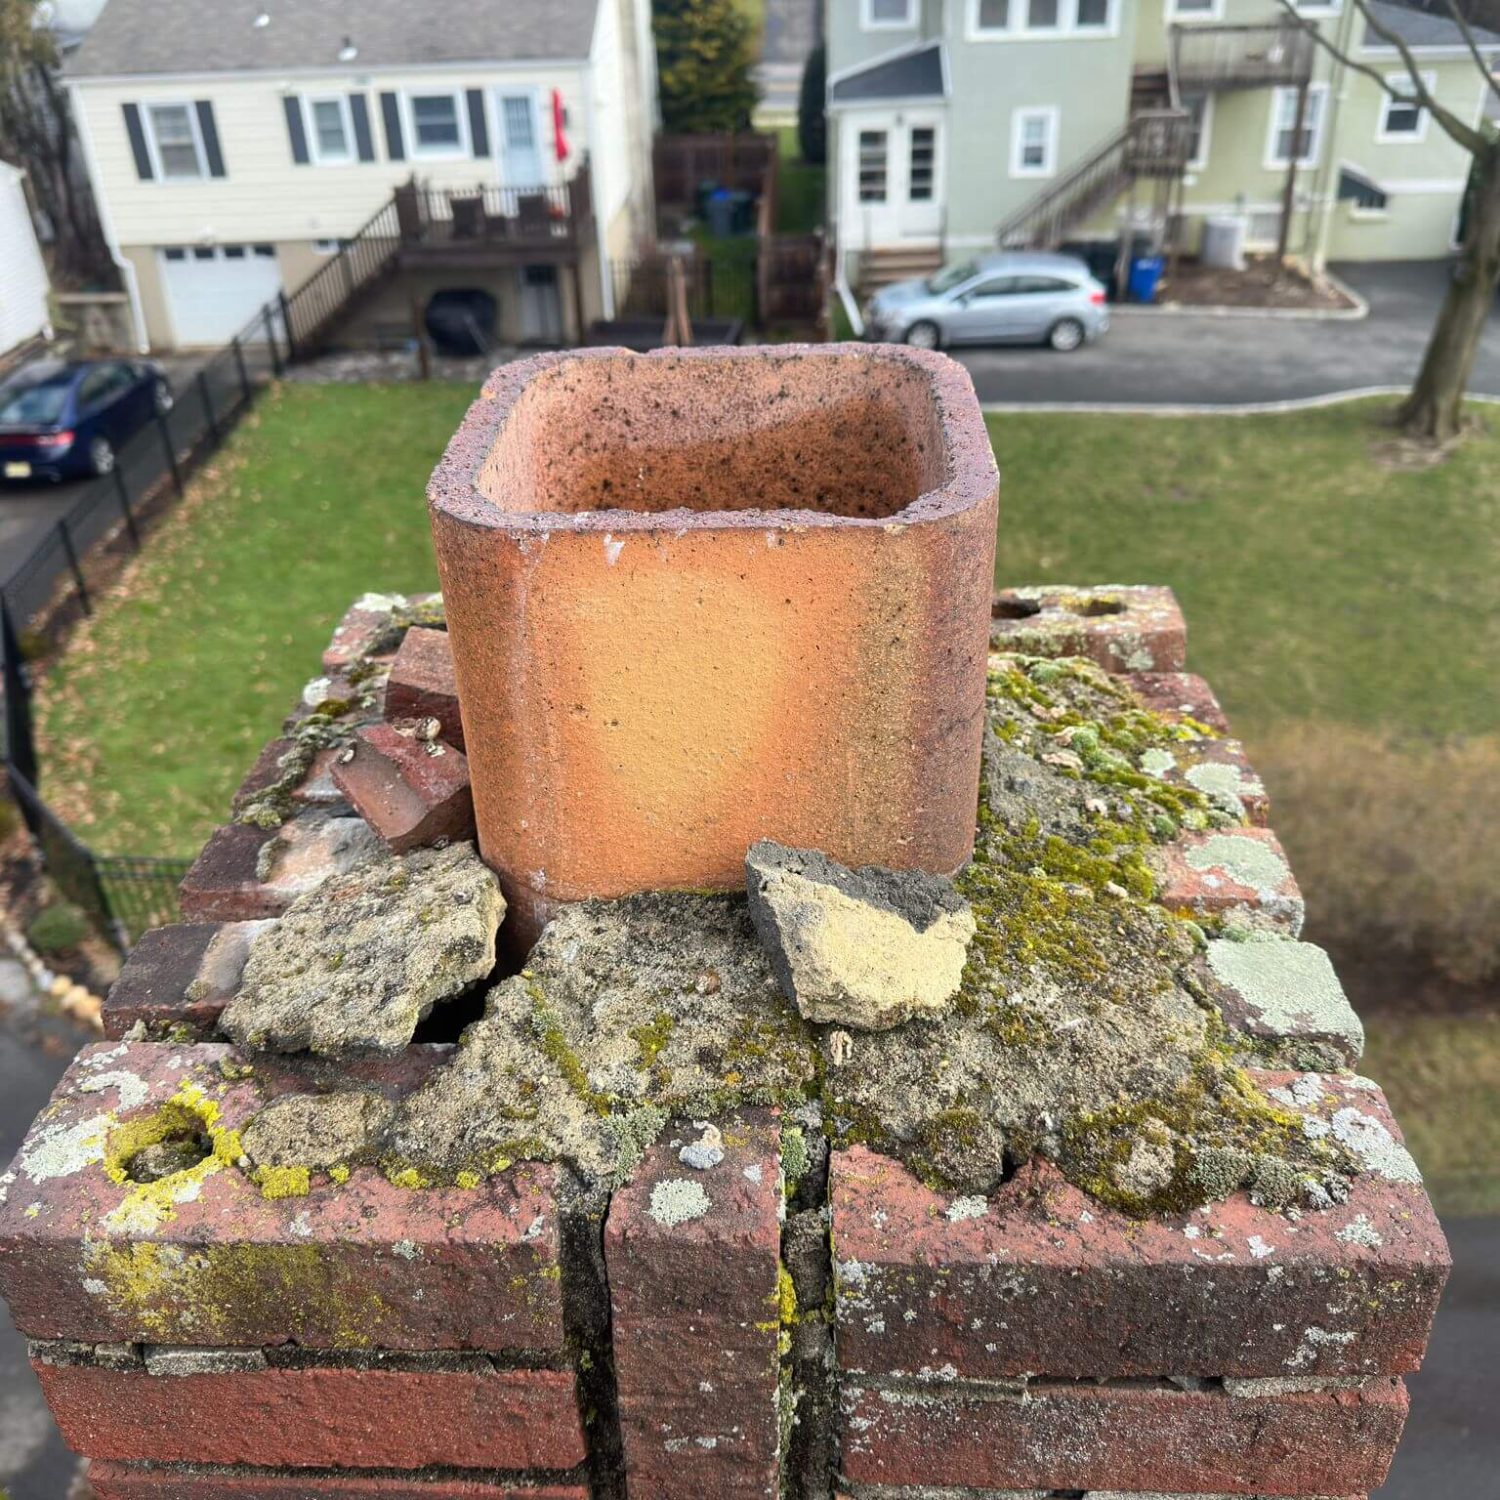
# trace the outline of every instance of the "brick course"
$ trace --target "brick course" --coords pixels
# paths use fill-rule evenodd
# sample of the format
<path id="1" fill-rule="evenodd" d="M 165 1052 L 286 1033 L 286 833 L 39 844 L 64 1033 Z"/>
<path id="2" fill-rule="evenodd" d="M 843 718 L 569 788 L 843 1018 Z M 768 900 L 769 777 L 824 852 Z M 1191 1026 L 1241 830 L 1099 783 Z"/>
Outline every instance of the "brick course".
<path id="1" fill-rule="evenodd" d="M 310 1500 L 311 1495 L 330 1500 L 590 1500 L 583 1484 L 541 1484 L 473 1474 L 447 1477 L 397 1473 L 363 1474 L 344 1470 L 319 1473 L 139 1466 L 105 1461 L 91 1465 L 88 1478 L 98 1500 Z"/>

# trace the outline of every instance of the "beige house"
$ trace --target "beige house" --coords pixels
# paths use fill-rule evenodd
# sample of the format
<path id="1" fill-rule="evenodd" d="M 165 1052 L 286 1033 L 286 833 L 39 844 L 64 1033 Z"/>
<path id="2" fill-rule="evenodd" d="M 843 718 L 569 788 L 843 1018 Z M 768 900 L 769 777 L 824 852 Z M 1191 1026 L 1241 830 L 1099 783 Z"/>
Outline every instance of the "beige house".
<path id="1" fill-rule="evenodd" d="M 141 347 L 178 348 L 225 343 L 267 302 L 301 287 L 406 187 L 401 224 L 412 229 L 412 253 L 348 310 L 372 331 L 411 323 L 413 302 L 442 287 L 483 289 L 497 302 L 497 336 L 512 341 L 558 342 L 613 311 L 609 260 L 627 256 L 652 230 L 651 152 L 656 86 L 648 0 L 519 0 L 456 7 L 433 0 L 111 0 L 67 68 L 76 114 L 106 234 L 128 290 Z"/>

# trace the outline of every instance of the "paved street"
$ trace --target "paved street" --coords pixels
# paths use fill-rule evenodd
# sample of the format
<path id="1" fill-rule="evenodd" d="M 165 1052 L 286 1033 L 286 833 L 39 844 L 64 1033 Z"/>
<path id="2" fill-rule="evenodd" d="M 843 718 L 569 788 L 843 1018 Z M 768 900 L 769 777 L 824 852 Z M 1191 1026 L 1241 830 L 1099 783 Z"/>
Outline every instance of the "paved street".
<path id="1" fill-rule="evenodd" d="M 959 351 L 983 402 L 1209 404 L 1276 401 L 1407 382 L 1415 374 L 1446 285 L 1446 263 L 1415 262 L 1384 265 L 1337 266 L 1335 272 L 1371 303 L 1370 317 L 1357 321 L 1256 320 L 1140 310 L 1119 312 L 1106 338 L 1069 356 L 1031 347 Z M 1500 395 L 1500 322 L 1492 318 L 1477 362 L 1472 390 Z"/>

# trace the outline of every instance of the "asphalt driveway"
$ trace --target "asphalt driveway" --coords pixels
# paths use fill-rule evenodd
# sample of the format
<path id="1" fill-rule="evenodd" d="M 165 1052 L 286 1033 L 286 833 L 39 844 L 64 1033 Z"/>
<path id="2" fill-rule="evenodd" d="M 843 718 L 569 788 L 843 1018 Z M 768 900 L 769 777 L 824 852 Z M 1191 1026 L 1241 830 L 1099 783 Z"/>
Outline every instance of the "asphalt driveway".
<path id="1" fill-rule="evenodd" d="M 1225 405 L 1282 401 L 1410 382 L 1418 367 L 1450 274 L 1446 261 L 1334 266 L 1335 273 L 1370 303 L 1369 317 L 1355 321 L 1227 318 L 1210 314 L 1126 309 L 1116 313 L 1108 336 L 1069 356 L 1032 348 L 957 350 L 983 402 L 1036 404 L 1063 403 Z M 1500 396 L 1500 323 L 1492 317 L 1483 339 L 1471 388 L 1478 393 Z"/>

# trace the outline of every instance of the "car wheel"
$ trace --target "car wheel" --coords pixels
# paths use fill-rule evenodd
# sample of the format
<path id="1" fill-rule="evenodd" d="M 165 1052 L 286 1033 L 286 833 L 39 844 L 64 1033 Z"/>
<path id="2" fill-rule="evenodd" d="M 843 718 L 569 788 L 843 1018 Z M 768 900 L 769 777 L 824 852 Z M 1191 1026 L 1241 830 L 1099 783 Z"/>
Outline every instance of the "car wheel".
<path id="1" fill-rule="evenodd" d="M 1066 318 L 1055 323 L 1049 332 L 1047 342 L 1052 349 L 1059 352 L 1074 352 L 1084 343 L 1086 334 L 1083 324 L 1076 319 Z"/>
<path id="2" fill-rule="evenodd" d="M 97 478 L 109 475 L 115 467 L 116 457 L 113 447 L 107 438 L 99 436 L 91 440 L 88 447 L 88 455 L 90 470 Z"/>
<path id="3" fill-rule="evenodd" d="M 907 345 L 921 349 L 934 350 L 940 347 L 941 335 L 938 326 L 931 321 L 923 320 L 911 325 L 905 332 L 903 340 Z"/>

